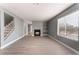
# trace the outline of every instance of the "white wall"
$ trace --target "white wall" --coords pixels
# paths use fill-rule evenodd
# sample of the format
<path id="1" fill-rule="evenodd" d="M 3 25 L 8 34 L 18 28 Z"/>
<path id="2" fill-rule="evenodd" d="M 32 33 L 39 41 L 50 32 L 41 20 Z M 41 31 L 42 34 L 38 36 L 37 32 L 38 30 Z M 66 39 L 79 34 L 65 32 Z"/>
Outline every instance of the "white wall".
<path id="1" fill-rule="evenodd" d="M 32 34 L 34 37 L 34 29 L 40 29 L 41 31 L 41 36 L 43 36 L 43 22 L 41 21 L 33 21 L 32 24 Z"/>
<path id="2" fill-rule="evenodd" d="M 1 45 L 1 17 L 0 18 L 0 47 Z M 0 14 L 1 15 L 1 11 Z"/>
<path id="3" fill-rule="evenodd" d="M 3 42 L 2 46 L 7 44 L 12 41 L 15 40 L 20 37 L 24 35 L 23 30 L 24 30 L 23 27 L 24 22 L 21 20 L 16 18 L 14 19 L 15 21 L 15 29 L 11 35 L 5 40 Z"/>
<path id="4" fill-rule="evenodd" d="M 29 23 L 31 23 L 31 22 L 27 22 L 26 20 L 26 22 L 13 14 L 12 13 L 7 11 L 8 10 L 2 9 L 1 12 L 1 47 L 3 48 L 11 44 L 14 40 L 15 41 L 19 38 L 25 35 L 26 34 L 27 34 L 28 29 L 27 26 Z M 4 12 L 5 12 L 14 17 L 15 27 L 15 29 L 9 37 L 5 40 L 4 39 Z M 25 22 L 25 23 L 24 24 L 24 22 Z M 24 27 L 24 25 L 25 25 L 25 26 Z M 26 31 L 27 32 L 25 32 L 25 31 Z M 9 44 L 9 43 L 10 43 L 10 44 Z"/>
<path id="5" fill-rule="evenodd" d="M 3 40 L 4 42 L 4 11 L 1 9 L 0 11 L 1 11 L 0 15 L 1 14 L 0 18 L 1 22 L 1 41 L 0 39 L 1 43 L 1 47 L 2 45 Z"/>

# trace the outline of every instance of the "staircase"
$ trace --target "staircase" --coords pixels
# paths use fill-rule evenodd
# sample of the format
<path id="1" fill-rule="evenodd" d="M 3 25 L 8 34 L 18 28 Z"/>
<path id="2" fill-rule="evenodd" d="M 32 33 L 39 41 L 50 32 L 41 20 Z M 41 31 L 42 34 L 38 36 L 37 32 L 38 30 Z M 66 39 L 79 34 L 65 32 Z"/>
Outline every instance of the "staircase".
<path id="1" fill-rule="evenodd" d="M 5 26 L 4 35 L 4 40 L 5 40 L 10 36 L 8 35 L 12 35 L 11 34 L 14 30 L 14 21 L 12 21 L 7 25 Z"/>

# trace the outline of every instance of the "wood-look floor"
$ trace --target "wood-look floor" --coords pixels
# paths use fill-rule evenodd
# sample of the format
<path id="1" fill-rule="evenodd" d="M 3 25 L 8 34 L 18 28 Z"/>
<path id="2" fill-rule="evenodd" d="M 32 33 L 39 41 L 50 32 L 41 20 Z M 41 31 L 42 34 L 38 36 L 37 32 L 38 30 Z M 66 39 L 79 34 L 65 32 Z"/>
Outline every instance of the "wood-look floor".
<path id="1" fill-rule="evenodd" d="M 75 53 L 62 45 L 58 43 L 54 40 L 51 39 L 47 37 L 25 37 L 21 39 L 13 44 L 2 50 L 0 50 L 0 54 L 3 55 L 76 55 L 76 53 Z"/>

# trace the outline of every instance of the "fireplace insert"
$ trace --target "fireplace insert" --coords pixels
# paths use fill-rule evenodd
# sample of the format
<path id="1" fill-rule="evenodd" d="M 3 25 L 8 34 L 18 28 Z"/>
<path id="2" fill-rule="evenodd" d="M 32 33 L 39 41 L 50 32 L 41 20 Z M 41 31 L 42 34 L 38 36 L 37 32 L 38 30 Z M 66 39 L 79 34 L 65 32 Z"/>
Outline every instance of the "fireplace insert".
<path id="1" fill-rule="evenodd" d="M 35 29 L 34 32 L 34 36 L 40 36 L 41 34 L 41 33 L 40 29 Z"/>

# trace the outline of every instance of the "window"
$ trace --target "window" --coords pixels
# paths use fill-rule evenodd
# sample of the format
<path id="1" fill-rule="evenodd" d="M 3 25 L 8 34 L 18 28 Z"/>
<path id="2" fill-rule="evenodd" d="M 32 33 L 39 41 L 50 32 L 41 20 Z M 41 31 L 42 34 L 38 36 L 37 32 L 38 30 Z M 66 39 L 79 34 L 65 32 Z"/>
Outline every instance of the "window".
<path id="1" fill-rule="evenodd" d="M 79 18 L 78 16 L 79 12 L 78 11 L 75 13 L 73 13 L 60 19 L 58 19 L 58 25 L 57 34 L 60 36 L 70 39 L 77 41 L 78 41 L 78 33 L 79 25 L 78 27 L 79 21 L 78 17 Z"/>

